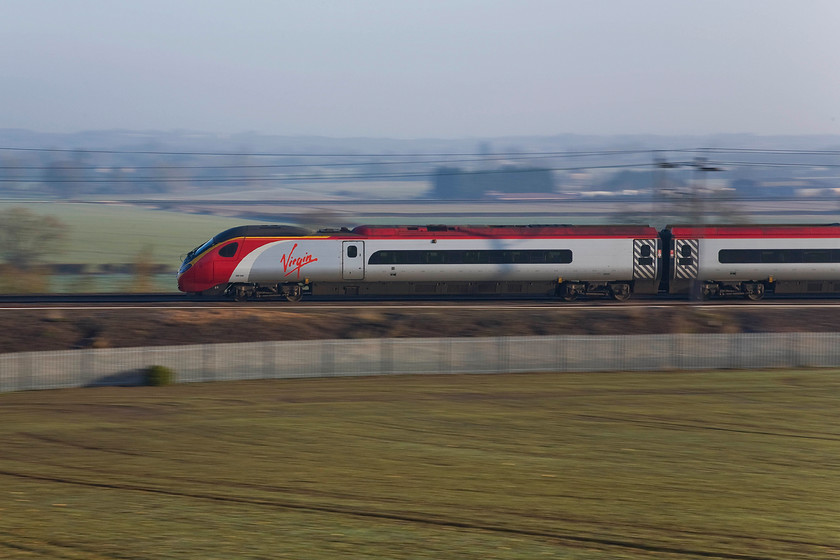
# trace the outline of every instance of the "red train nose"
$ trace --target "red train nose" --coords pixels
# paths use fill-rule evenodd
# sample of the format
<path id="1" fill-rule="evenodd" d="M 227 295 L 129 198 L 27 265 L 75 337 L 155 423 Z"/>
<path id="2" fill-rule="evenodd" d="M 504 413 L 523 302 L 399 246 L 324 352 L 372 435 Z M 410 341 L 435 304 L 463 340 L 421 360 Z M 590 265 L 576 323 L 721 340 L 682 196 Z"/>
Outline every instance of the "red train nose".
<path id="1" fill-rule="evenodd" d="M 212 264 L 207 262 L 207 259 L 203 259 L 190 265 L 184 265 L 178 275 L 177 282 L 179 291 L 190 293 L 198 293 L 212 288 L 215 284 L 211 276 L 210 271 L 212 271 Z"/>
<path id="2" fill-rule="evenodd" d="M 196 286 L 194 279 L 193 268 L 188 269 L 178 273 L 177 280 L 178 289 L 182 292 L 188 293 L 200 291 Z"/>

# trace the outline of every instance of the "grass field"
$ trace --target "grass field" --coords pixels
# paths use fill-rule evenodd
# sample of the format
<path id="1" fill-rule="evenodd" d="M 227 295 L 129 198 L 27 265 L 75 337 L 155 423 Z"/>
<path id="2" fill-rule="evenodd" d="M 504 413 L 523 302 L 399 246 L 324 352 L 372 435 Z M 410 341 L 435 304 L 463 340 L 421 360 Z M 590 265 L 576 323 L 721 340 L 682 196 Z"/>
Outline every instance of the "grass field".
<path id="1" fill-rule="evenodd" d="M 153 388 L 107 388 L 2 394 L 0 398 L 0 558 L 176 558 L 180 559 L 275 558 L 318 559 L 353 558 L 505 559 L 700 558 L 748 559 L 839 558 L 840 542 L 840 371 L 771 372 L 558 374 L 384 377 L 195 384 Z"/>
<path id="2" fill-rule="evenodd" d="M 68 292 L 115 292 L 136 291 L 177 292 L 174 274 L 185 254 L 217 233 L 233 226 L 259 222 L 243 219 L 181 213 L 122 205 L 54 203 L 0 203 L 0 211 L 12 207 L 23 207 L 39 215 L 56 217 L 67 226 L 66 235 L 58 244 L 59 249 L 46 255 L 43 261 L 49 264 L 81 264 L 90 266 L 133 263 L 140 260 L 157 265 L 166 265 L 172 272 L 156 275 L 140 283 L 132 274 L 95 274 L 53 275 L 47 279 L 45 286 L 35 285 L 33 291 Z M 0 277 L 0 290 L 12 293 L 21 291 L 21 281 Z M 23 286 L 31 286 L 31 279 L 22 279 Z"/>
<path id="3" fill-rule="evenodd" d="M 171 264 L 176 270 L 182 256 L 217 233 L 234 226 L 257 222 L 235 218 L 189 214 L 121 205 L 56 203 L 0 203 L 0 211 L 12 207 L 22 207 L 40 215 L 54 216 L 68 226 L 66 238 L 61 241 L 59 252 L 49 254 L 46 261 L 52 263 L 93 264 L 132 263 L 142 251 L 148 251 L 152 263 Z"/>

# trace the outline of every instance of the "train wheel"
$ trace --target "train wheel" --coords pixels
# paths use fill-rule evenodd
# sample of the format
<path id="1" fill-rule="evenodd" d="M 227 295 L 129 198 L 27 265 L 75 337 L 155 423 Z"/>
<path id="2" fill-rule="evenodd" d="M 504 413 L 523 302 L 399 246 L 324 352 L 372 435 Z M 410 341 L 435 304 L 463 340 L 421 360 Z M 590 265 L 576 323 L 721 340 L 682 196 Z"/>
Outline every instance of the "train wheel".
<path id="1" fill-rule="evenodd" d="M 630 286 L 627 284 L 617 284 L 610 286 L 610 293 L 613 298 L 618 301 L 626 301 L 630 298 L 631 294 Z"/>
<path id="2" fill-rule="evenodd" d="M 574 286 L 565 284 L 560 288 L 559 295 L 562 300 L 568 302 L 572 302 L 577 300 L 579 296 L 579 291 L 574 288 Z"/>
<path id="3" fill-rule="evenodd" d="M 748 284 L 744 286 L 745 294 L 746 298 L 752 301 L 759 301 L 764 297 L 765 293 L 765 286 L 761 283 L 756 283 L 754 284 Z"/>
<path id="4" fill-rule="evenodd" d="M 303 291 L 300 285 L 287 285 L 285 286 L 279 286 L 277 287 L 281 294 L 284 295 L 289 302 L 297 302 L 301 301 L 303 295 Z"/>
<path id="5" fill-rule="evenodd" d="M 255 295 L 255 291 L 248 288 L 244 286 L 236 286 L 233 291 L 233 300 L 238 302 L 242 302 L 248 300 L 251 296 Z"/>

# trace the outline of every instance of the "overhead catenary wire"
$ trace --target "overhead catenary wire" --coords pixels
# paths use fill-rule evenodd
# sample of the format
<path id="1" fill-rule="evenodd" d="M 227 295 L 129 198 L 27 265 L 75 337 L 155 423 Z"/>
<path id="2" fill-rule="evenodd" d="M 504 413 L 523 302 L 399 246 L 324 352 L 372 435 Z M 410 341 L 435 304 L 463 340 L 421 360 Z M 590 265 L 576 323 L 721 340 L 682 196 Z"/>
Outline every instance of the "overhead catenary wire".
<path id="1" fill-rule="evenodd" d="M 707 165 L 717 166 L 716 170 L 740 167 L 838 168 L 840 164 L 829 161 L 751 161 L 712 156 L 735 155 L 821 157 L 840 157 L 840 150 L 761 149 L 713 147 L 690 148 L 562 151 L 524 151 L 487 153 L 465 152 L 450 153 L 432 152 L 375 153 L 281 152 L 211 152 L 42 148 L 0 146 L 0 152 L 16 152 L 90 154 L 134 156 L 171 156 L 252 158 L 315 158 L 328 161 L 260 163 L 159 164 L 137 165 L 132 162 L 113 164 L 77 164 L 64 161 L 40 165 L 0 165 L 0 171 L 23 172 L 18 176 L 0 176 L 0 183 L 118 183 L 161 182 L 182 183 L 285 182 L 313 181 L 318 182 L 397 180 L 415 180 L 467 173 L 488 175 L 526 173 L 541 171 L 576 172 L 617 169 L 696 168 L 700 159 Z M 136 171 L 154 171 L 165 172 L 182 171 L 248 171 L 263 171 L 278 170 L 277 174 L 207 177 L 203 176 L 133 175 Z M 552 161 L 591 158 L 623 158 L 645 159 L 643 163 L 596 163 L 565 166 L 550 165 Z M 447 169 L 452 165 L 470 163 L 493 163 L 502 164 L 507 162 L 516 164 L 492 169 Z M 102 177 L 55 177 L 47 174 L 74 171 L 103 173 Z M 365 173 L 325 173 L 315 170 L 350 168 L 365 167 Z M 397 166 L 435 166 L 431 169 L 419 171 L 404 170 L 389 172 L 383 168 Z M 684 158 L 689 154 L 696 156 L 693 161 L 673 158 Z M 546 164 L 531 167 L 517 166 L 532 163 Z M 308 173 L 280 172 L 309 169 Z"/>
<path id="2" fill-rule="evenodd" d="M 55 148 L 8 146 L 0 146 L 0 151 L 87 154 L 133 155 L 226 157 L 235 156 L 268 157 L 313 157 L 324 158 L 341 157 L 352 158 L 371 157 L 380 158 L 403 157 L 513 157 L 521 156 L 532 157 L 572 157 L 607 156 L 670 153 L 745 153 L 775 155 L 807 155 L 840 156 L 840 150 L 782 149 L 758 148 L 710 147 L 676 148 L 644 148 L 613 150 L 608 149 L 600 150 L 511 151 L 486 153 L 482 152 L 312 152 L 262 152 L 240 151 L 188 151 L 166 150 L 131 150 L 72 148 Z"/>
<path id="3" fill-rule="evenodd" d="M 87 178 L 72 178 L 62 179 L 58 178 L 42 179 L 6 179 L 0 178 L 0 182 L 37 183 L 124 183 L 162 181 L 171 182 L 226 182 L 249 181 L 297 181 L 306 180 L 315 181 L 358 180 L 393 179 L 415 179 L 442 176 L 452 176 L 464 174 L 463 170 L 452 171 L 380 174 L 359 174 L 327 175 L 321 174 L 254 177 L 195 177 L 191 178 L 177 177 L 120 177 L 91 179 Z M 544 171 L 577 171 L 599 169 L 645 168 L 654 167 L 650 162 L 640 164 L 608 165 L 596 165 L 559 168 L 478 170 L 465 172 L 477 175 L 517 174 L 534 173 Z"/>
<path id="4" fill-rule="evenodd" d="M 134 155 L 178 156 L 205 156 L 218 157 L 241 156 L 264 157 L 346 157 L 350 158 L 365 157 L 387 158 L 392 157 L 480 157 L 497 156 L 502 157 L 527 155 L 532 156 L 567 157 L 622 155 L 645 154 L 655 152 L 696 152 L 697 148 L 659 149 L 644 148 L 623 150 L 539 151 L 516 151 L 487 153 L 479 152 L 401 152 L 359 153 L 347 152 L 341 153 L 319 152 L 252 152 L 248 151 L 228 152 L 212 152 L 145 150 L 125 150 L 70 148 L 45 148 L 0 146 L 0 151 L 6 151 L 87 154 Z"/>
<path id="5" fill-rule="evenodd" d="M 474 159 L 462 159 L 411 161 L 406 160 L 381 162 L 377 161 L 355 162 L 327 163 L 264 164 L 237 164 L 215 165 L 134 165 L 126 166 L 132 169 L 272 169 L 324 167 L 348 167 L 371 166 L 436 164 L 445 165 L 456 163 L 471 163 L 502 162 L 514 160 L 535 160 L 556 158 L 556 155 L 524 155 L 512 156 L 489 157 Z M 18 165 L 11 165 L 1 166 L 5 169 L 26 170 L 97 170 L 102 169 L 102 165 L 40 165 L 36 166 Z"/>

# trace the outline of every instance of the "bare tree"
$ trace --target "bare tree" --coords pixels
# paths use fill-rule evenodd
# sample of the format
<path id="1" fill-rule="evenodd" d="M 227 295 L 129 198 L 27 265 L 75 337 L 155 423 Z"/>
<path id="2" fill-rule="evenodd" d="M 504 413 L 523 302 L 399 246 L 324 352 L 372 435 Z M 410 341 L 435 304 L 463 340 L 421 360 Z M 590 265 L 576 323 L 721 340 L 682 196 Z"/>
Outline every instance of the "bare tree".
<path id="1" fill-rule="evenodd" d="M 0 258 L 10 265 L 21 270 L 26 270 L 41 260 L 47 255 L 56 252 L 60 249 L 60 242 L 66 234 L 67 226 L 58 219 L 52 216 L 43 216 L 21 207 L 13 207 L 5 210 L 0 210 Z"/>
<path id="2" fill-rule="evenodd" d="M 155 266 L 153 260 L 154 252 L 152 246 L 145 246 L 134 256 L 133 269 L 133 280 L 129 289 L 133 292 L 146 292 L 151 291 L 153 285 Z"/>

